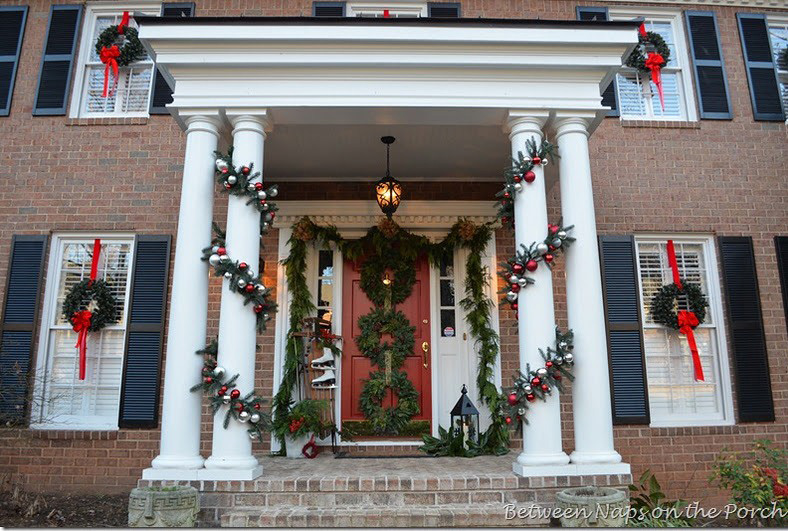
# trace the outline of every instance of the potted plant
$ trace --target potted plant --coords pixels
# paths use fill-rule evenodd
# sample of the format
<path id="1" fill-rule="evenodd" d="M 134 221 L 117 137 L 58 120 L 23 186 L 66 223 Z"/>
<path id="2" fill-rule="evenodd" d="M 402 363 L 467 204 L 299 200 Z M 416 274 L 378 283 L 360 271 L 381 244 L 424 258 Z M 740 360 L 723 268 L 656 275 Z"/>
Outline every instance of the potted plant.
<path id="1" fill-rule="evenodd" d="M 331 424 L 322 420 L 329 405 L 325 400 L 304 399 L 291 407 L 289 413 L 276 421 L 274 432 L 276 436 L 285 440 L 286 454 L 288 458 L 304 458 L 302 450 L 309 441 L 313 434 L 321 435 L 330 430 Z"/>
<path id="2" fill-rule="evenodd" d="M 188 486 L 178 486 L 156 487 L 146 487 L 134 488 L 131 492 L 129 500 L 129 516 L 128 523 L 129 527 L 195 527 L 197 516 L 200 509 L 199 504 L 199 494 L 196 488 Z"/>

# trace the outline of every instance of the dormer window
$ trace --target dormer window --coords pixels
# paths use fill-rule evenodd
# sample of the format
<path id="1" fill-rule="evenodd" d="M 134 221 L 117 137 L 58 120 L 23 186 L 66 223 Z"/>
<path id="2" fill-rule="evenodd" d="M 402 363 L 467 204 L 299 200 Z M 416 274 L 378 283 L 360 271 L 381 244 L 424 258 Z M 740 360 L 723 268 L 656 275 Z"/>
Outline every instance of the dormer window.
<path id="1" fill-rule="evenodd" d="M 344 17 L 371 18 L 419 18 L 423 17 L 438 18 L 460 18 L 460 3 L 452 2 L 417 2 L 397 0 L 368 0 L 366 1 L 343 2 L 331 1 L 319 1 L 313 3 L 313 15 L 317 17 Z"/>

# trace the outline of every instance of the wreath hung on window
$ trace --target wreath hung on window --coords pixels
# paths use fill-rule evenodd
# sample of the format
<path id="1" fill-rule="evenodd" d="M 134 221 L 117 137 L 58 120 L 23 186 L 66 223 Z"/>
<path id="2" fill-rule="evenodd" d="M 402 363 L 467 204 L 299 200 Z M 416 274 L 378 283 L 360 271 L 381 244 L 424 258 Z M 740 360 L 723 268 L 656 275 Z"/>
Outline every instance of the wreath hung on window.
<path id="1" fill-rule="evenodd" d="M 681 288 L 675 283 L 664 285 L 653 297 L 650 304 L 651 316 L 655 322 L 676 330 L 681 328 L 678 317 L 678 305 L 680 301 L 686 300 L 690 312 L 694 313 L 699 325 L 704 322 L 708 300 L 698 285 L 681 279 Z"/>
<path id="2" fill-rule="evenodd" d="M 66 295 L 62 308 L 62 312 L 65 318 L 73 325 L 83 316 L 85 311 L 90 312 L 88 331 L 98 331 L 117 321 L 117 301 L 106 282 L 102 280 L 95 280 L 85 279 L 72 287 Z"/>
<path id="3" fill-rule="evenodd" d="M 412 353 L 415 341 L 415 328 L 403 313 L 399 311 L 378 308 L 358 319 L 358 324 L 361 332 L 356 339 L 356 343 L 360 351 L 376 365 L 383 367 L 387 367 L 386 352 L 390 352 L 390 367 L 396 369 L 402 366 L 406 357 Z M 389 334 L 392 338 L 392 343 L 387 342 L 381 343 L 381 334 Z"/>
<path id="4" fill-rule="evenodd" d="M 644 35 L 639 33 L 639 43 L 635 48 L 626 61 L 626 66 L 633 68 L 645 73 L 651 73 L 653 70 L 646 65 L 648 55 L 647 50 L 652 46 L 655 52 L 661 56 L 665 64 L 669 63 L 670 59 L 670 49 L 661 35 L 655 32 L 649 31 Z"/>
<path id="5" fill-rule="evenodd" d="M 408 378 L 406 373 L 402 371 L 394 371 L 387 375 L 385 371 L 377 371 L 364 381 L 364 386 L 360 396 L 360 408 L 365 417 L 369 420 L 375 433 L 384 434 L 398 434 L 408 423 L 413 416 L 419 413 L 418 393 Z M 392 408 L 383 408 L 382 403 L 389 388 L 397 396 L 397 406 Z"/>
<path id="6" fill-rule="evenodd" d="M 396 305 L 407 299 L 410 295 L 416 279 L 416 275 L 413 261 L 406 258 L 402 252 L 392 252 L 390 253 L 377 253 L 369 257 L 362 266 L 360 283 L 360 287 L 376 307 L 384 306 L 390 288 L 391 299 L 389 304 Z M 389 286 L 384 285 L 384 276 L 387 269 L 392 271 L 394 278 Z"/>
<path id="7" fill-rule="evenodd" d="M 105 64 L 103 97 L 107 97 L 115 89 L 109 90 L 109 78 L 110 70 L 113 74 L 116 86 L 118 78 L 118 68 L 127 66 L 142 59 L 145 55 L 145 50 L 138 37 L 138 33 L 136 29 L 128 26 L 129 22 L 129 13 L 125 11 L 120 24 L 110 26 L 101 32 L 95 44 L 95 49 L 101 62 Z"/>

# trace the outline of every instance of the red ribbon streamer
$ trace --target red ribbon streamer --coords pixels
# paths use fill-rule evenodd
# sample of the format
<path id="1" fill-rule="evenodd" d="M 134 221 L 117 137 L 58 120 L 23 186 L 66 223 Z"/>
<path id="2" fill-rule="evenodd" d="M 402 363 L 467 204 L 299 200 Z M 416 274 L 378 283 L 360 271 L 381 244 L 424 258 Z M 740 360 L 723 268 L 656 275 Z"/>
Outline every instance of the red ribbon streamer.
<path id="1" fill-rule="evenodd" d="M 696 381 L 705 381 L 701 362 L 697 346 L 694 335 L 693 328 L 699 325 L 699 321 L 694 313 L 690 311 L 679 311 L 677 319 L 680 333 L 686 335 L 688 343 L 692 356 L 694 372 L 694 377 Z"/>
<path id="2" fill-rule="evenodd" d="M 84 310 L 74 314 L 71 318 L 72 328 L 78 335 L 77 342 L 75 345 L 79 352 L 79 380 L 86 380 L 87 334 L 91 325 L 92 313 L 88 310 Z M 89 286 L 96 280 L 101 249 L 101 239 L 95 239 L 93 246 L 93 254 L 91 264 L 91 270 L 89 280 Z"/>
<path id="3" fill-rule="evenodd" d="M 662 67 L 666 63 L 664 58 L 658 53 L 650 52 L 644 66 L 651 71 L 651 78 L 657 88 L 662 110 L 664 111 L 664 91 L 660 72 Z"/>
<path id="4" fill-rule="evenodd" d="M 685 335 L 692 355 L 694 374 L 695 381 L 705 381 L 701 362 L 693 331 L 695 327 L 700 324 L 698 318 L 693 312 L 683 310 L 678 312 L 677 317 L 679 332 Z M 680 277 L 674 244 L 673 240 L 667 240 L 667 251 L 669 264 L 671 268 L 674 282 L 679 289 L 683 289 Z"/>
<path id="5" fill-rule="evenodd" d="M 122 35 L 125 31 L 125 29 L 128 25 L 129 24 L 130 16 L 128 11 L 124 11 L 122 17 L 122 19 L 120 23 L 117 28 L 118 33 Z"/>
<path id="6" fill-rule="evenodd" d="M 114 76 L 114 82 L 112 92 L 114 92 L 118 79 L 118 64 L 117 59 L 120 55 L 120 50 L 115 44 L 110 47 L 103 47 L 100 53 L 100 61 L 105 64 L 104 79 L 104 83 L 102 96 L 105 98 L 111 93 L 108 90 L 109 75 L 111 70 Z"/>
<path id="7" fill-rule="evenodd" d="M 647 36 L 647 32 L 644 21 L 642 22 L 639 27 L 638 30 L 640 36 L 646 38 Z"/>
<path id="8" fill-rule="evenodd" d="M 310 459 L 314 459 L 319 454 L 319 449 L 316 443 L 314 434 L 313 433 L 308 443 L 306 443 L 302 449 L 302 453 L 306 458 Z"/>

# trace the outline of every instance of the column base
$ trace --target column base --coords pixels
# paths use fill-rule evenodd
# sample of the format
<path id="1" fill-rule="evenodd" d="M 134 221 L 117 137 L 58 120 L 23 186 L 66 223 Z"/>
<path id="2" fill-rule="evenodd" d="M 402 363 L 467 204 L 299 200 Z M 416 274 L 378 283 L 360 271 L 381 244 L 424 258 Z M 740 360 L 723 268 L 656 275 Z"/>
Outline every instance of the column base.
<path id="1" fill-rule="evenodd" d="M 251 481 L 261 476 L 263 472 L 263 466 L 258 464 L 251 468 L 242 469 L 238 468 L 237 469 L 227 468 L 222 469 L 216 468 L 210 469 L 206 468 L 199 471 L 196 478 L 202 481 Z"/>
<path id="2" fill-rule="evenodd" d="M 513 465 L 513 471 L 516 475 L 524 477 L 572 476 L 599 475 L 615 475 L 613 474 L 626 475 L 631 474 L 630 465 L 625 463 L 591 464 L 540 465 L 526 466 L 516 461 Z"/>
<path id="3" fill-rule="evenodd" d="M 162 480 L 185 481 L 194 481 L 198 480 L 198 474 L 201 469 L 166 468 L 145 468 L 142 473 L 142 480 Z"/>
<path id="4" fill-rule="evenodd" d="M 595 464 L 620 463 L 622 459 L 621 455 L 614 451 L 602 452 L 591 452 L 573 451 L 570 455 L 570 461 L 575 464 Z"/>
<path id="5" fill-rule="evenodd" d="M 169 455 L 161 454 L 152 460 L 151 467 L 154 469 L 170 469 L 193 470 L 203 468 L 205 460 L 202 456 L 198 455 L 191 456 L 173 455 Z"/>
<path id="6" fill-rule="evenodd" d="M 563 452 L 530 454 L 532 453 L 521 452 L 517 458 L 517 463 L 526 467 L 535 466 L 557 466 L 569 464 L 569 457 Z"/>

